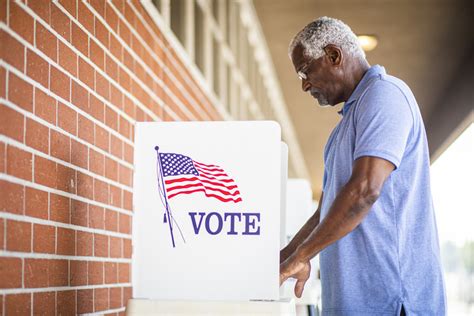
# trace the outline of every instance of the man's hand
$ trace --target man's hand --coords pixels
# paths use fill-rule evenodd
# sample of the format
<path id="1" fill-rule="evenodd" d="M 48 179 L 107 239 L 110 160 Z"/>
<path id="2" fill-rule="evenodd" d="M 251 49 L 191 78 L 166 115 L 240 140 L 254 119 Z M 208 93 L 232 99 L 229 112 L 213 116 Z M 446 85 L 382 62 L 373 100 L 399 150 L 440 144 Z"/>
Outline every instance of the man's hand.
<path id="1" fill-rule="evenodd" d="M 280 265 L 280 287 L 284 281 L 291 277 L 297 280 L 294 291 L 296 295 L 299 299 L 302 295 L 306 281 L 308 280 L 310 276 L 311 266 L 309 261 L 304 261 L 300 260 L 294 255 L 292 255 Z"/>

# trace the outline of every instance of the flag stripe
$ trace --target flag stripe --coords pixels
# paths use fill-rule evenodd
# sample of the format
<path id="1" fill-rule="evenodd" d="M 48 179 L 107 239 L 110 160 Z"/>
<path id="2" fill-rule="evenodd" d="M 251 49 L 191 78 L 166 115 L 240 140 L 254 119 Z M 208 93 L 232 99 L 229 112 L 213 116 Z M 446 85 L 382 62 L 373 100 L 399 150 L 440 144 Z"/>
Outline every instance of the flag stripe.
<path id="1" fill-rule="evenodd" d="M 201 184 L 203 183 L 197 182 L 199 183 L 193 183 L 185 185 L 180 185 L 168 188 L 167 187 L 167 192 L 169 192 L 181 189 L 185 189 L 195 187 L 203 187 L 207 190 L 210 190 L 219 192 L 227 196 L 227 195 L 231 196 L 235 196 L 240 194 L 241 193 L 237 190 L 233 192 L 227 191 L 225 191 L 221 189 L 208 186 Z"/>
<path id="2" fill-rule="evenodd" d="M 204 192 L 205 196 L 215 198 L 223 202 L 235 202 L 233 203 L 241 202 L 242 200 L 240 197 L 236 199 L 232 198 L 223 198 L 217 195 L 208 193 L 202 188 L 197 189 L 188 191 L 183 191 L 176 193 L 172 194 L 167 198 L 171 198 L 179 194 L 190 194 L 196 192 Z"/>
<path id="3" fill-rule="evenodd" d="M 224 187 L 229 190 L 231 190 L 238 187 L 236 186 L 238 185 L 232 185 L 228 186 L 224 184 L 217 182 L 207 180 L 203 179 L 199 179 L 195 177 L 192 177 L 188 178 L 180 178 L 169 180 L 165 180 L 165 184 L 170 185 L 174 183 L 177 183 L 189 181 L 200 181 L 204 183 L 220 186 Z"/>

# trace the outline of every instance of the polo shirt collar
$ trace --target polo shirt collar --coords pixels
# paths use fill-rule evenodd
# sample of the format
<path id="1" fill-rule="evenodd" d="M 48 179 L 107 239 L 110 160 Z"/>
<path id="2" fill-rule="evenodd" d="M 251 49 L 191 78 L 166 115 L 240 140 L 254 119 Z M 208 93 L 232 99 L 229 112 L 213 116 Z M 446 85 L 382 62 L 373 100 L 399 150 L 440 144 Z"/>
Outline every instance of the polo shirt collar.
<path id="1" fill-rule="evenodd" d="M 349 98 L 344 104 L 343 108 L 337 113 L 344 115 L 346 114 L 352 104 L 356 102 L 365 90 L 371 81 L 371 79 L 381 74 L 386 74 L 385 68 L 379 65 L 374 65 L 369 68 L 364 75 L 361 80 L 358 84 Z"/>

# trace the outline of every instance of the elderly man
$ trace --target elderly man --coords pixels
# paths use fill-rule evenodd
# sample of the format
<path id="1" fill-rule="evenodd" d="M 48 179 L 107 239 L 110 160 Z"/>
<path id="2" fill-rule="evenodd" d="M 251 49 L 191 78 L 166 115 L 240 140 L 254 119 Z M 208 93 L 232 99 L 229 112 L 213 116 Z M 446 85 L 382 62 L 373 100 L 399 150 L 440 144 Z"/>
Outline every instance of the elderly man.
<path id="1" fill-rule="evenodd" d="M 311 93 L 321 106 L 332 106 L 344 102 L 339 122 L 328 139 L 324 152 L 325 169 L 322 193 L 318 209 L 281 253 L 280 283 L 291 277 L 296 279 L 295 294 L 299 297 L 310 274 L 310 259 L 319 254 L 322 290 L 322 315 L 444 315 L 446 311 L 445 295 L 435 218 L 430 190 L 429 155 L 425 130 L 417 103 L 409 87 L 403 81 L 386 74 L 384 67 L 369 65 L 355 35 L 347 25 L 337 19 L 322 17 L 310 23 L 294 37 L 290 45 L 289 53 L 296 71 L 302 82 L 302 91 Z"/>

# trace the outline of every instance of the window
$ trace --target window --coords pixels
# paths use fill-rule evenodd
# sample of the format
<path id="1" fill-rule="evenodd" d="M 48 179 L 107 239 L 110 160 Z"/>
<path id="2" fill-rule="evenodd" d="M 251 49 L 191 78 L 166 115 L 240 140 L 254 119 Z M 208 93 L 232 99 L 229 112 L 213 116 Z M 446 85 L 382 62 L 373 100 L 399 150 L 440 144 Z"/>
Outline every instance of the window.
<path id="1" fill-rule="evenodd" d="M 174 0 L 170 2 L 170 25 L 171 29 L 176 36 L 183 45 L 185 42 L 185 18 L 186 14 L 185 9 L 185 0 Z"/>

